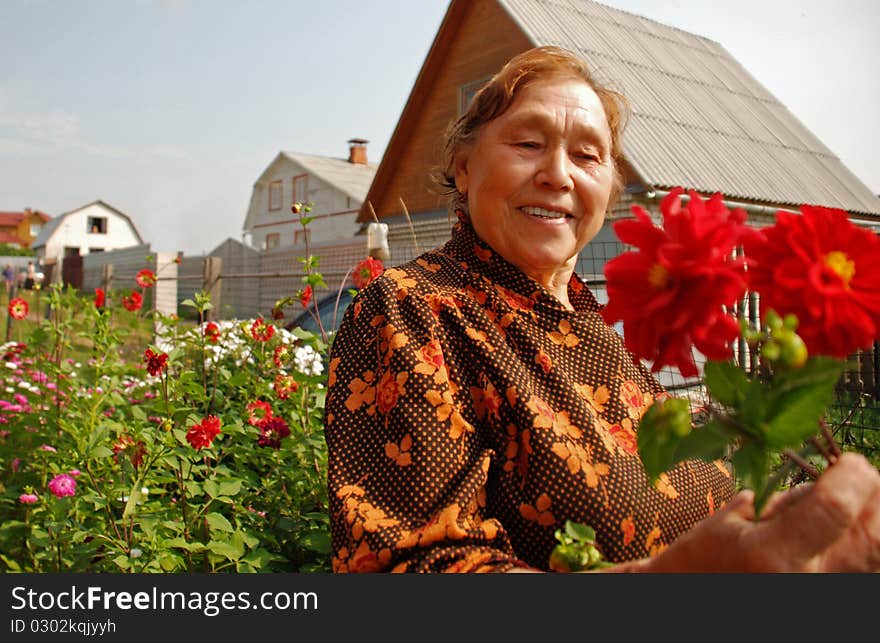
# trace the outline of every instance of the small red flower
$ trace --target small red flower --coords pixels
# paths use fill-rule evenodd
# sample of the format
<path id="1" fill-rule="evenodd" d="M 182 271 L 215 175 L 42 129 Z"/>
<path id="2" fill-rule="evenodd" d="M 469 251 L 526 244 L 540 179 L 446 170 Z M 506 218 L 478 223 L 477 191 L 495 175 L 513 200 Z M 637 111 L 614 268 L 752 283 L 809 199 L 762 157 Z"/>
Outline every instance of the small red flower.
<path id="1" fill-rule="evenodd" d="M 123 296 L 122 301 L 123 307 L 132 312 L 139 310 L 142 306 L 143 300 L 142 294 L 134 290 L 129 296 Z"/>
<path id="2" fill-rule="evenodd" d="M 144 360 L 147 364 L 147 369 L 150 375 L 156 376 L 167 368 L 167 363 L 168 357 L 167 353 L 157 353 L 148 347 L 144 354 Z"/>
<path id="3" fill-rule="evenodd" d="M 279 373 L 276 376 L 274 384 L 274 389 L 278 398 L 283 400 L 287 398 L 298 390 L 299 385 L 291 375 L 283 375 Z"/>
<path id="4" fill-rule="evenodd" d="M 739 334 L 739 325 L 727 311 L 745 292 L 744 260 L 732 258 L 733 250 L 748 233 L 743 209 L 731 212 L 724 206 L 721 194 L 716 194 L 704 202 L 693 190 L 686 208 L 680 204 L 681 188 L 675 188 L 661 203 L 663 229 L 654 226 L 648 214 L 640 206 L 633 206 L 634 220 L 619 221 L 613 226 L 621 242 L 637 247 L 637 251 L 626 252 L 605 264 L 609 302 L 601 314 L 608 325 L 623 319 L 625 344 L 636 357 L 653 360 L 652 370 L 657 371 L 665 365 L 677 366 L 684 377 L 698 374 L 691 349 L 696 348 L 710 359 L 727 359 L 731 354 L 730 344 Z"/>
<path id="5" fill-rule="evenodd" d="M 141 465 L 146 454 L 146 447 L 144 442 L 139 440 L 136 443 L 133 438 L 126 434 L 122 434 L 112 446 L 113 454 L 118 457 L 120 454 L 127 455 L 133 467 L 136 469 Z"/>
<path id="6" fill-rule="evenodd" d="M 94 304 L 95 308 L 100 309 L 105 306 L 106 296 L 105 291 L 101 288 L 96 288 L 95 291 Z"/>
<path id="7" fill-rule="evenodd" d="M 220 419 L 214 416 L 208 416 L 199 423 L 190 427 L 186 435 L 186 439 L 194 449 L 199 449 L 211 446 L 212 442 L 221 432 L 221 423 Z"/>
<path id="8" fill-rule="evenodd" d="M 254 426 L 258 426 L 265 420 L 273 417 L 271 405 L 265 401 L 257 400 L 247 405 L 246 409 L 249 415 L 248 419 L 248 423 Z"/>
<path id="9" fill-rule="evenodd" d="M 260 447 L 271 447 L 275 449 L 280 449 L 282 439 L 290 435 L 290 430 L 288 425 L 282 418 L 276 417 L 267 417 L 259 424 L 260 434 L 257 442 Z"/>
<path id="10" fill-rule="evenodd" d="M 352 280 L 356 288 L 363 289 L 370 283 L 384 272 L 384 267 L 381 261 L 372 257 L 369 257 L 358 263 L 355 268 L 352 275 Z"/>
<path id="11" fill-rule="evenodd" d="M 18 298 L 13 298 L 8 305 L 8 314 L 14 319 L 21 320 L 27 317 L 29 310 L 29 305 L 24 299 Z"/>
<path id="12" fill-rule="evenodd" d="M 290 348 L 285 344 L 281 344 L 275 348 L 273 355 L 273 361 L 276 367 L 281 368 L 283 365 L 285 359 L 289 357 L 290 353 Z"/>
<path id="13" fill-rule="evenodd" d="M 141 269 L 137 274 L 135 278 L 137 284 L 142 288 L 148 288 L 153 286 L 156 282 L 156 276 L 151 270 L 147 269 Z"/>
<path id="14" fill-rule="evenodd" d="M 284 313 L 283 308 L 277 306 L 272 308 L 271 313 L 273 319 L 278 320 L 284 318 Z"/>
<path id="15" fill-rule="evenodd" d="M 208 322 L 203 329 L 203 333 L 208 342 L 215 344 L 219 342 L 220 338 L 220 331 L 219 327 L 216 323 L 212 322 Z"/>
<path id="16" fill-rule="evenodd" d="M 307 285 L 299 294 L 299 299 L 301 304 L 304 308 L 307 307 L 312 298 L 313 294 L 313 290 L 311 285 Z"/>
<path id="17" fill-rule="evenodd" d="M 775 225 L 757 231 L 743 243 L 749 263 L 749 287 L 760 294 L 762 315 L 772 309 L 782 316 L 791 313 L 797 316 L 799 322 L 797 330 L 810 353 L 844 358 L 880 338 L 880 238 L 872 232 L 853 224 L 845 211 L 803 204 L 800 215 L 778 211 Z"/>
<path id="18" fill-rule="evenodd" d="M 273 337 L 275 330 L 274 325 L 266 323 L 263 318 L 257 318 L 251 326 L 250 332 L 254 340 L 261 342 L 267 342 Z"/>

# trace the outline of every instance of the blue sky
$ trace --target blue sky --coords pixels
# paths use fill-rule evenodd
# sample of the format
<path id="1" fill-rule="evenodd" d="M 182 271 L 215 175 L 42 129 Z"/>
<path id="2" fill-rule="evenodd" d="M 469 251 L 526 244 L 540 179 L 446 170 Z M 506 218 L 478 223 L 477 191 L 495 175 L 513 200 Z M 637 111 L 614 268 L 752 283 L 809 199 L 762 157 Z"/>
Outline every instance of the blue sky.
<path id="1" fill-rule="evenodd" d="M 208 252 L 228 237 L 239 238 L 253 183 L 280 149 L 344 157 L 349 137 L 368 138 L 370 160 L 379 162 L 448 4 L 447 0 L 255 0 L 1 0 L 0 15 L 0 211 L 34 207 L 55 215 L 101 198 L 130 215 L 156 251 Z M 880 192 L 880 4 L 869 0 L 841 0 L 834 3 L 742 0 L 721 5 L 700 0 L 608 0 L 608 4 L 708 37 L 721 43 L 837 155 L 873 192 Z"/>

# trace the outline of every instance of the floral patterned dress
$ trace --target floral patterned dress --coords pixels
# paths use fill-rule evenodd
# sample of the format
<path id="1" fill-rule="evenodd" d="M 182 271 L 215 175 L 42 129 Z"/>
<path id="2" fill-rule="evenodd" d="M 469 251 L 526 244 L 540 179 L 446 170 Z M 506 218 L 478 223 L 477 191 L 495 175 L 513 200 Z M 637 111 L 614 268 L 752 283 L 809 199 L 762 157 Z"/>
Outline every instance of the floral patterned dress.
<path id="1" fill-rule="evenodd" d="M 463 215 L 446 245 L 401 267 L 389 269 L 356 297 L 332 346 L 325 428 L 329 454 L 329 486 L 334 572 L 409 571 L 504 571 L 515 565 L 547 569 L 555 532 L 567 519 L 592 525 L 606 560 L 624 561 L 653 555 L 729 499 L 734 487 L 722 463 L 684 462 L 650 485 L 636 450 L 637 422 L 663 389 L 625 349 L 619 335 L 602 321 L 596 300 L 576 275 L 567 286 L 574 312 L 480 241 Z"/>

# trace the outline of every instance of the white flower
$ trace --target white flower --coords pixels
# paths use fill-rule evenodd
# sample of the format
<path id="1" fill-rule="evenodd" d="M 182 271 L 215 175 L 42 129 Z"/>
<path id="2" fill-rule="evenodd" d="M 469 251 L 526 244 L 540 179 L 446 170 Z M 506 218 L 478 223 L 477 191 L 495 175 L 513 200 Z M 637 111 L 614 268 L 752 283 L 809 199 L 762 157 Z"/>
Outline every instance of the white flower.
<path id="1" fill-rule="evenodd" d="M 140 548 L 132 548 L 130 552 L 130 557 L 135 559 L 141 557 L 143 552 Z"/>
<path id="2" fill-rule="evenodd" d="M 12 362 L 5 362 L 6 369 L 7 368 L 11 370 L 15 370 L 19 367 L 16 363 Z"/>
<path id="3" fill-rule="evenodd" d="M 295 350 L 294 357 L 295 367 L 301 372 L 307 375 L 320 375 L 323 371 L 323 362 L 320 354 L 315 351 L 311 346 L 301 346 Z"/>

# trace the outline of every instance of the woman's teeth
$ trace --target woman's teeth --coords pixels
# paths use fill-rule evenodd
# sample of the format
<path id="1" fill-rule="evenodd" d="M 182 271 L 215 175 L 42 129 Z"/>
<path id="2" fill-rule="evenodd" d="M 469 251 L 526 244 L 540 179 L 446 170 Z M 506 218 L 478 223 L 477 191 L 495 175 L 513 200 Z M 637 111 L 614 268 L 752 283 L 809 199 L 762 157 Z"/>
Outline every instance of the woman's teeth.
<path id="1" fill-rule="evenodd" d="M 530 206 L 527 206 L 520 209 L 527 214 L 544 218 L 553 219 L 563 218 L 567 216 L 566 213 L 557 211 L 548 210 L 543 208 Z"/>

